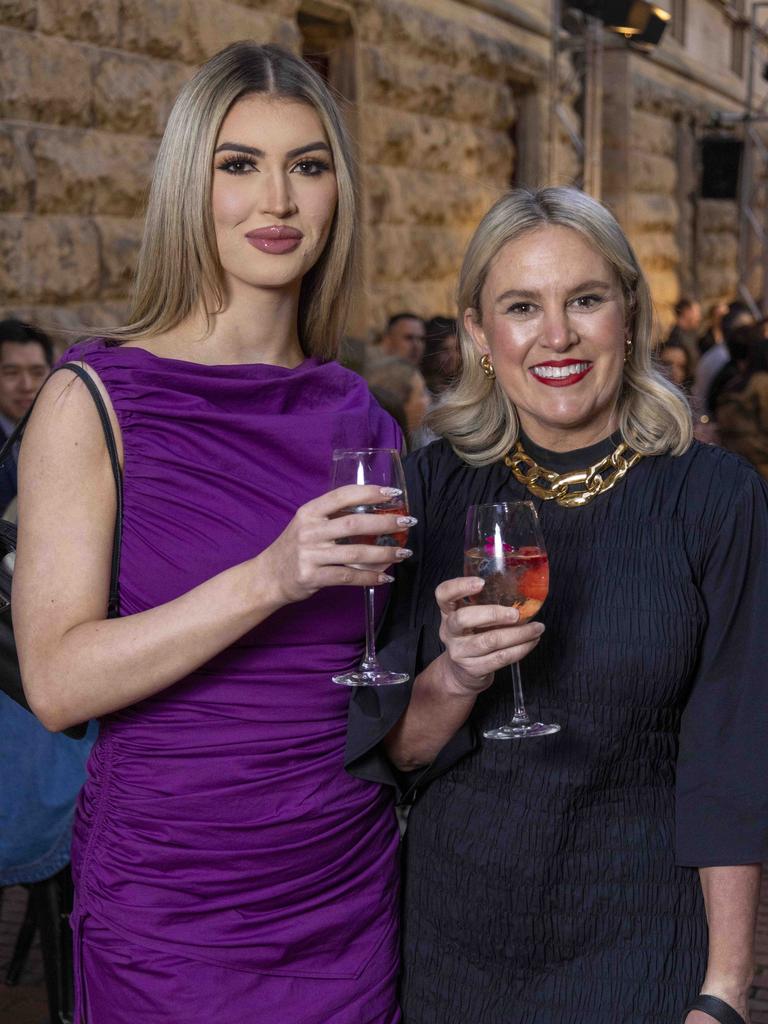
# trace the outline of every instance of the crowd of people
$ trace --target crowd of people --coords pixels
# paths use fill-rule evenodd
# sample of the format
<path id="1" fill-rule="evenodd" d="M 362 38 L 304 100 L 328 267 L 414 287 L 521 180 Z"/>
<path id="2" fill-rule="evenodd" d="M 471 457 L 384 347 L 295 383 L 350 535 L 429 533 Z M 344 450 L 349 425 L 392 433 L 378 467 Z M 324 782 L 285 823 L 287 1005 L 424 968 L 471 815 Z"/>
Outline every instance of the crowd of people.
<path id="1" fill-rule="evenodd" d="M 753 464 L 764 477 L 768 477 L 768 318 L 757 318 L 748 305 L 740 300 L 714 303 L 704 324 L 699 302 L 684 297 L 675 305 L 675 324 L 657 353 L 670 378 L 688 396 L 694 418 L 695 437 L 704 442 L 718 444 L 741 455 Z"/>
<path id="2" fill-rule="evenodd" d="M 19 529 L 13 600 L 19 663 L 31 710 L 50 731 L 99 722 L 71 835 L 76 1024 L 241 1024 L 727 1024 L 747 1020 L 761 865 L 768 855 L 764 597 L 768 583 L 768 486 L 736 450 L 763 471 L 767 361 L 761 327 L 738 305 L 717 309 L 703 342 L 697 303 L 681 301 L 673 334 L 657 352 L 650 289 L 628 240 L 607 207 L 573 188 L 513 189 L 495 202 L 472 234 L 459 275 L 457 318 L 396 312 L 372 344 L 341 343 L 357 257 L 355 162 L 344 119 L 323 80 L 296 55 L 245 41 L 215 54 L 184 87 L 171 113 L 156 162 L 128 321 L 67 350 L 106 403 L 122 475 L 122 520 L 102 427 L 89 388 L 67 368 L 51 376 L 38 395 L 17 462 Z M 480 555 L 491 553 L 537 601 L 505 600 L 465 567 L 464 522 L 469 506 L 523 507 L 541 523 L 541 547 L 482 536 Z M 0 342 L 0 382 L 40 375 L 20 399 L 0 406 L 8 429 L 27 408 L 51 361 L 42 335 L 17 323 Z M 403 486 L 328 483 L 336 449 L 408 449 Z M 358 663 L 371 638 L 359 590 L 365 588 L 383 663 L 409 682 L 349 689 L 330 680 Z M 498 723 L 521 713 L 518 666 L 523 665 L 529 710 L 560 730 L 507 743 Z M 119 615 L 111 614 L 109 582 L 119 536 Z M 693 439 L 713 418 L 720 445 Z"/>

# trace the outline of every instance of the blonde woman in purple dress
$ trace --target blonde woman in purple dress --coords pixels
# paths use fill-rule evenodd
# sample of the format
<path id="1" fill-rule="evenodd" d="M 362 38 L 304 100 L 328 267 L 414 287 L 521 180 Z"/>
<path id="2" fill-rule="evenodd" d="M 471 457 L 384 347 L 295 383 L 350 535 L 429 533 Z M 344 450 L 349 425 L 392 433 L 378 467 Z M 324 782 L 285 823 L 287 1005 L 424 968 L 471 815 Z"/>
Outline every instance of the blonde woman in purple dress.
<path id="1" fill-rule="evenodd" d="M 339 113 L 321 79 L 300 60 L 274 47 L 240 42 L 213 57 L 183 90 L 172 112 L 157 159 L 130 323 L 106 339 L 93 339 L 75 351 L 103 391 L 118 439 L 125 483 L 119 619 L 106 618 L 115 507 L 114 486 L 95 408 L 80 380 L 62 371 L 45 386 L 23 446 L 20 470 L 20 529 L 14 609 L 23 675 L 32 707 L 51 730 L 96 717 L 102 724 L 75 822 L 73 861 L 77 892 L 74 916 L 78 1024 L 243 1024 L 397 1024 L 397 831 L 392 802 L 381 786 L 353 779 L 342 769 L 348 689 L 332 685 L 330 676 L 357 663 L 365 637 L 360 586 L 388 584 L 387 564 L 408 550 L 335 543 L 346 536 L 390 533 L 412 522 L 391 516 L 336 515 L 349 506 L 382 500 L 379 487 L 328 489 L 333 448 L 400 447 L 399 429 L 371 400 L 364 382 L 332 361 L 341 332 L 355 258 L 354 192 L 349 147 Z"/>

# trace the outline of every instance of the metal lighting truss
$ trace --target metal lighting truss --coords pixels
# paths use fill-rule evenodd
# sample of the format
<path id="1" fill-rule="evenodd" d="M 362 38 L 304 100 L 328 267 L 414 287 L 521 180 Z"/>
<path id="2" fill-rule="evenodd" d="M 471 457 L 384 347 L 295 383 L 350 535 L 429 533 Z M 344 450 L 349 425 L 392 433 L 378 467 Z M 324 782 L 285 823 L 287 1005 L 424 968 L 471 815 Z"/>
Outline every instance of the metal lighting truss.
<path id="1" fill-rule="evenodd" d="M 603 25 L 600 19 L 581 13 L 581 31 L 567 33 L 562 26 L 563 9 L 570 6 L 562 0 L 552 0 L 552 21 L 550 77 L 549 150 L 548 176 L 551 183 L 559 183 L 560 171 L 560 136 L 563 129 L 579 159 L 580 171 L 570 183 L 599 199 L 601 197 L 603 72 Z M 573 94 L 575 86 L 582 98 L 582 133 L 575 128 L 566 106 L 567 97 Z M 566 52 L 574 53 L 573 74 L 566 79 L 562 78 L 560 72 L 561 55 Z"/>
<path id="2" fill-rule="evenodd" d="M 760 67 L 762 81 L 768 68 L 765 64 L 765 44 L 768 37 L 768 2 L 753 2 L 751 14 L 747 96 L 744 116 L 744 139 L 739 188 L 739 224 L 738 269 L 739 293 L 756 317 L 768 313 L 768 148 L 760 131 L 760 125 L 768 121 L 768 90 L 759 96 L 756 87 L 756 76 Z M 759 279 L 759 291 L 755 294 L 754 288 L 755 278 Z"/>

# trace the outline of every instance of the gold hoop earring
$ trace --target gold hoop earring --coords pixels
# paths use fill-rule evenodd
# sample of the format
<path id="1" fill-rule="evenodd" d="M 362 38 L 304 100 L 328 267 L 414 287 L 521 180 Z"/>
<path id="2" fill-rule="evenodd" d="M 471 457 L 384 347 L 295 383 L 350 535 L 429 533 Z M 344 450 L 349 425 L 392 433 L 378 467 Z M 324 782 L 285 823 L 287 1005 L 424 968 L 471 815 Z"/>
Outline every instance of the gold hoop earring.
<path id="1" fill-rule="evenodd" d="M 495 379 L 496 374 L 489 355 L 485 353 L 480 360 L 480 364 L 484 374 L 489 379 Z"/>

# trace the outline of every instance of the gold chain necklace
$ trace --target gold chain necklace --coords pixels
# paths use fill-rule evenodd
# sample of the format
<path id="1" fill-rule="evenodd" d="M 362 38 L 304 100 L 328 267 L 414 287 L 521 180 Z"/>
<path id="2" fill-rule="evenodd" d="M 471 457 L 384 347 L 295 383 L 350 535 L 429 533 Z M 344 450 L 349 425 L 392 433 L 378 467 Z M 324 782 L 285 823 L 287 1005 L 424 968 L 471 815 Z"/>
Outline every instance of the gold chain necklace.
<path id="1" fill-rule="evenodd" d="M 517 481 L 524 485 L 532 494 L 546 501 L 553 500 L 563 507 L 582 507 L 598 495 L 613 488 L 643 456 L 632 450 L 622 441 L 613 452 L 585 470 L 559 474 L 541 467 L 527 454 L 518 440 L 512 453 L 504 457 L 505 465 L 511 470 Z"/>

